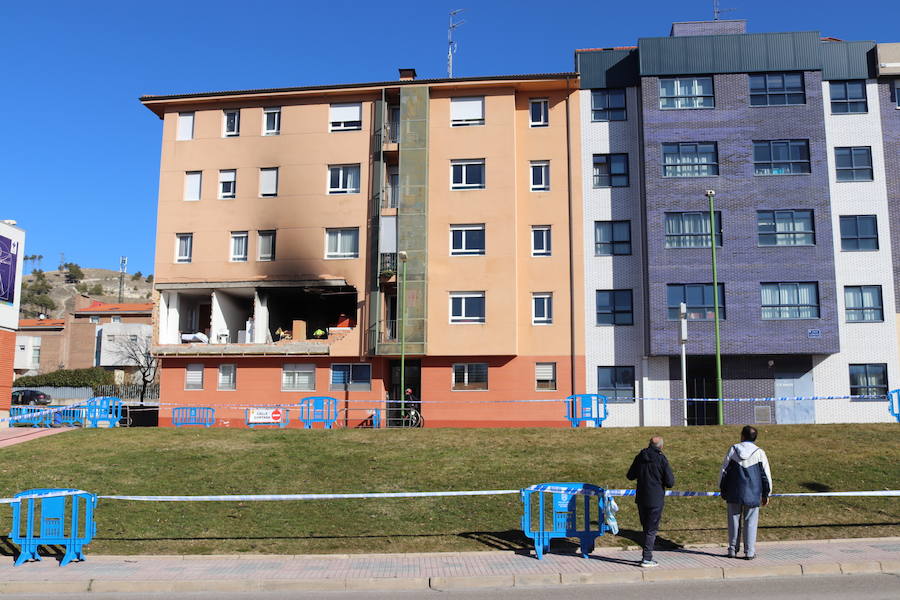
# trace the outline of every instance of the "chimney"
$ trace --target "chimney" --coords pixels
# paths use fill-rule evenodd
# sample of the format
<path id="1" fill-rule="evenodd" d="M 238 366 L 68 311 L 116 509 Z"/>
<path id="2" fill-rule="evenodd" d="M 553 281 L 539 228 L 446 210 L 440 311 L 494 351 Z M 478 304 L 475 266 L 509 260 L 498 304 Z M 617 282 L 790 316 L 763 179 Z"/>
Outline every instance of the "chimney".
<path id="1" fill-rule="evenodd" d="M 411 81 L 416 79 L 417 75 L 415 68 L 399 68 L 399 81 Z"/>

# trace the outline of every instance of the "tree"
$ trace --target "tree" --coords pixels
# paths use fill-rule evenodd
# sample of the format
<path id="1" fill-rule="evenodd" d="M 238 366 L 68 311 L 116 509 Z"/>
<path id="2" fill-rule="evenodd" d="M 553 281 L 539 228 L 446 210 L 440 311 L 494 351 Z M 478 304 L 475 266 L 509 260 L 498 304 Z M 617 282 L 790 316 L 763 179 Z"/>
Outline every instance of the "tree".
<path id="1" fill-rule="evenodd" d="M 104 293 L 104 289 L 101 283 L 96 283 L 89 289 L 88 294 L 92 296 L 102 296 Z"/>
<path id="2" fill-rule="evenodd" d="M 55 303 L 49 294 L 53 290 L 52 285 L 47 279 L 43 271 L 35 268 L 32 272 L 32 280 L 29 282 L 23 282 L 21 299 L 22 307 L 22 313 L 28 317 L 36 317 L 43 313 L 49 313 L 57 308 Z"/>
<path id="3" fill-rule="evenodd" d="M 142 271 L 136 271 L 132 276 L 131 278 L 133 281 L 141 279 L 143 276 L 141 272 Z"/>
<path id="4" fill-rule="evenodd" d="M 152 273 L 148 275 L 145 280 L 148 283 L 153 283 L 154 279 L 154 278 Z"/>
<path id="5" fill-rule="evenodd" d="M 157 379 L 158 363 L 150 352 L 151 340 L 149 336 L 132 335 L 119 337 L 114 343 L 116 347 L 114 353 L 118 358 L 121 365 L 136 366 L 136 374 L 140 379 L 141 386 L 140 401 L 143 404 L 147 389 Z"/>
<path id="6" fill-rule="evenodd" d="M 66 283 L 77 283 L 84 279 L 84 274 L 81 268 L 75 263 L 65 263 L 64 265 L 66 273 L 65 274 L 65 279 Z"/>

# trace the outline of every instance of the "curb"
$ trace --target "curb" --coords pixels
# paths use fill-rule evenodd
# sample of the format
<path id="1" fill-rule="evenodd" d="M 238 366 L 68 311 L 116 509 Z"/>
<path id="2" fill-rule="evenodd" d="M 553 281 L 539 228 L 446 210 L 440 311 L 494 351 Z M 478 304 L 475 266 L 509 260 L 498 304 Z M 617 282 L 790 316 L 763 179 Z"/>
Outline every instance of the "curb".
<path id="1" fill-rule="evenodd" d="M 272 580 L 243 579 L 229 580 L 133 580 L 93 579 L 77 581 L 38 581 L 0 582 L 0 594 L 67 593 L 119 593 L 142 592 L 147 593 L 222 592 L 365 591 L 435 590 L 440 591 L 493 588 L 526 587 L 550 587 L 558 585 L 599 585 L 700 580 L 722 580 L 773 577 L 818 576 L 823 575 L 900 574 L 900 560 L 835 563 L 804 563 L 740 567 L 711 567 L 676 569 L 656 569 L 601 573 L 596 572 L 576 573 L 542 573 L 507 575 L 363 578 L 332 579 Z"/>

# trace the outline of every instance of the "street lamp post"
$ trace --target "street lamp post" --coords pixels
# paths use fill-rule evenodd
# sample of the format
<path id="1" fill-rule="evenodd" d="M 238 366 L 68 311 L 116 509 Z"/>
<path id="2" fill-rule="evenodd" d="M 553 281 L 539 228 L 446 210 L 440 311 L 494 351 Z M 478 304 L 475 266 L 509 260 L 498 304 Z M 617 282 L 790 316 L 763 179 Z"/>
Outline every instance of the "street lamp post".
<path id="1" fill-rule="evenodd" d="M 718 289 L 718 280 L 716 250 L 716 233 L 714 204 L 715 190 L 706 190 L 709 207 L 709 226 L 711 246 L 711 258 L 712 266 L 714 310 L 715 350 L 717 404 L 717 417 L 719 426 L 724 424 L 723 392 L 721 356 L 720 319 Z"/>
<path id="2" fill-rule="evenodd" d="M 399 326 L 400 348 L 400 368 L 401 418 L 405 415 L 405 347 L 406 287 L 407 265 L 407 253 L 401 250 L 398 254 L 398 259 L 401 263 L 400 284 L 399 313 L 400 322 Z"/>
<path id="3" fill-rule="evenodd" d="M 684 425 L 688 425 L 688 421 L 687 400 L 688 396 L 687 385 L 687 363 L 686 354 L 687 332 L 687 303 L 681 302 L 679 306 L 680 328 L 681 364 L 682 394 L 683 401 L 682 408 Z"/>

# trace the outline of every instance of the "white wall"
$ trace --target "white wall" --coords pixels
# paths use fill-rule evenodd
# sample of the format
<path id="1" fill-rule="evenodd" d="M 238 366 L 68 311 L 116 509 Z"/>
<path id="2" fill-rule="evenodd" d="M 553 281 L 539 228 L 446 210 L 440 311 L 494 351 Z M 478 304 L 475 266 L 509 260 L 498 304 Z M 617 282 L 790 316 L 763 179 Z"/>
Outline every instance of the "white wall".
<path id="1" fill-rule="evenodd" d="M 40 365 L 33 361 L 33 351 L 35 347 L 41 348 L 41 337 L 35 336 L 17 335 L 14 358 L 14 370 L 19 371 L 37 371 Z"/>

